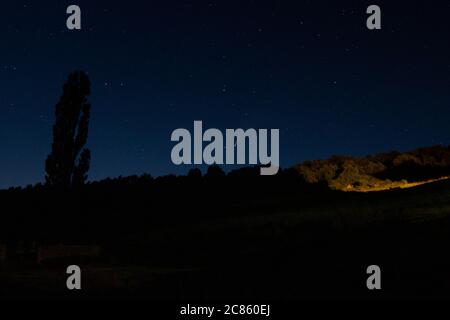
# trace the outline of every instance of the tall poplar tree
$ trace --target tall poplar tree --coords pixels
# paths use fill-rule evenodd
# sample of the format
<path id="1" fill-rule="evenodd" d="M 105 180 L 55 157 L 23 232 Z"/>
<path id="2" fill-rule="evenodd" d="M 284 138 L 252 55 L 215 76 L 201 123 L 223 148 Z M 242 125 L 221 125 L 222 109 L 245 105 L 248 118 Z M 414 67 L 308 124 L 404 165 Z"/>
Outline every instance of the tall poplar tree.
<path id="1" fill-rule="evenodd" d="M 53 127 L 53 138 L 52 149 L 46 161 L 45 167 L 46 171 L 46 185 L 53 187 L 66 188 L 85 184 L 90 166 L 91 155 L 90 150 L 84 147 L 88 138 L 88 131 L 91 108 L 87 98 L 90 94 L 90 81 L 88 75 L 83 72 L 74 72 L 69 75 L 67 80 L 63 87 L 63 92 L 61 97 L 55 108 L 55 123 Z"/>

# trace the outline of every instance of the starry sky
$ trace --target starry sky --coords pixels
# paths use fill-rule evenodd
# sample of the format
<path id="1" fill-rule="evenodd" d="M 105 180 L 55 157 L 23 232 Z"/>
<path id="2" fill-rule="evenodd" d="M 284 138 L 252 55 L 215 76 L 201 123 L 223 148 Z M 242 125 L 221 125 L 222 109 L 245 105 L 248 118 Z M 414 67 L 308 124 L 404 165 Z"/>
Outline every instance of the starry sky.
<path id="1" fill-rule="evenodd" d="M 134 174 L 151 173 L 154 177 L 170 173 L 185 174 L 191 167 L 173 165 L 169 156 L 174 143 L 170 141 L 170 133 L 178 127 L 192 130 L 193 120 L 202 120 L 205 128 L 280 128 L 280 164 L 285 167 L 309 159 L 326 158 L 334 154 L 362 155 L 395 149 L 406 150 L 421 146 L 450 143 L 450 38 L 450 6 L 448 1 L 339 1 L 310 0 L 284 1 L 135 1 L 73 0 L 69 1 L 41 0 L 27 1 L 3 1 L 0 13 L 0 148 L 0 188 L 25 185 L 43 181 L 45 159 L 50 150 L 54 108 L 61 94 L 61 88 L 70 71 L 83 70 L 89 73 L 92 83 L 92 113 L 88 146 L 92 151 L 90 180 Z M 66 8 L 72 4 L 80 5 L 82 12 L 82 31 L 69 31 L 66 27 Z M 372 4 L 380 5 L 382 12 L 382 30 L 371 31 L 366 28 L 366 8 Z"/>

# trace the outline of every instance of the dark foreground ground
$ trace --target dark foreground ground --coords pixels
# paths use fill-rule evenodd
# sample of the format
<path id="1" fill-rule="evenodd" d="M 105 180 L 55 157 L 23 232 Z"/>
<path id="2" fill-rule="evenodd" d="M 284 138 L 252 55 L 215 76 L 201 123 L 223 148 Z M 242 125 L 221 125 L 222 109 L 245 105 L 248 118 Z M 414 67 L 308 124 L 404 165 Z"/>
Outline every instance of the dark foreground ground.
<path id="1" fill-rule="evenodd" d="M 76 257 L 50 260 L 37 265 L 33 257 L 7 257 L 0 267 L 0 298 L 111 298 L 192 301 L 270 301 L 308 299 L 450 299 L 450 184 L 446 181 L 411 189 L 365 194 L 331 192 L 321 188 L 295 191 L 280 190 L 277 195 L 245 194 L 241 185 L 233 196 L 220 192 L 214 198 L 206 195 L 211 186 L 197 186 L 197 191 L 204 191 L 203 198 L 192 199 L 192 193 L 171 198 L 161 194 L 156 200 L 138 195 L 125 197 L 136 204 L 126 208 L 113 201 L 116 191 L 100 195 L 95 191 L 77 194 L 78 200 L 66 205 L 75 195 L 38 194 L 8 194 L 8 208 L 16 208 L 18 215 L 8 215 L 8 225 L 2 224 L 2 242 L 15 249 L 18 242 L 44 244 L 63 243 L 100 245 L 101 255 L 89 259 Z M 82 290 L 77 293 L 66 289 L 66 266 L 78 263 L 82 270 Z M 382 273 L 382 291 L 369 291 L 366 286 L 366 268 L 373 264 L 380 265 Z M 175 196 L 185 185 L 173 189 Z M 97 200 L 82 200 L 93 194 Z M 57 209 L 48 209 L 50 199 L 55 199 L 51 206 Z"/>

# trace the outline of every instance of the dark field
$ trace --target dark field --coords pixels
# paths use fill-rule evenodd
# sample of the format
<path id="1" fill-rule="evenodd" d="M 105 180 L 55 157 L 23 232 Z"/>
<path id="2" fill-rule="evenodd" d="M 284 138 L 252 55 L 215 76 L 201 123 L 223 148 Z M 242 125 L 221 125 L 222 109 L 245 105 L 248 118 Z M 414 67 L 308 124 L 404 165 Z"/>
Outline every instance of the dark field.
<path id="1" fill-rule="evenodd" d="M 298 182 L 275 177 L 270 183 L 279 191 L 269 193 L 263 183 L 238 183 L 216 179 L 204 181 L 177 178 L 169 183 L 170 189 L 140 186 L 128 187 L 126 191 L 111 187 L 107 190 L 93 186 L 76 193 L 64 193 L 45 190 L 3 191 L 0 200 L 11 209 L 2 213 L 8 223 L 2 225 L 2 243 L 6 244 L 9 252 L 0 270 L 0 295 L 4 298 L 131 298 L 188 301 L 249 300 L 265 301 L 303 299 L 369 299 L 450 298 L 450 261 L 448 257 L 448 246 L 450 238 L 450 184 L 447 180 L 409 189 L 370 193 L 347 193 L 329 190 L 316 185 L 292 187 Z M 15 253 L 19 247 L 28 248 L 32 242 L 35 246 L 62 243 L 66 245 L 99 245 L 101 252 L 93 257 L 72 256 L 49 259 L 37 264 L 33 249 L 21 255 Z M 66 289 L 66 266 L 77 263 L 83 271 L 82 291 L 71 292 Z M 373 264 L 380 265 L 382 272 L 382 291 L 369 291 L 366 286 L 366 268 Z M 193 197 L 194 192 L 204 196 Z"/>

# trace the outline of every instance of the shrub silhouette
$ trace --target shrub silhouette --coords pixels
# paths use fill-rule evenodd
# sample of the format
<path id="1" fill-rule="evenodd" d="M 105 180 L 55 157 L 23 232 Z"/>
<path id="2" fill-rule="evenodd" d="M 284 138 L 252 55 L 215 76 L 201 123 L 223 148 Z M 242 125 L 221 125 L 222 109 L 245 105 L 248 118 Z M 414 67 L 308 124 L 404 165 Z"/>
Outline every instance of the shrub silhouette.
<path id="1" fill-rule="evenodd" d="M 197 168 L 192 168 L 194 169 L 190 169 L 188 173 L 187 177 L 193 179 L 200 179 L 202 178 L 202 174 L 201 170 Z"/>
<path id="2" fill-rule="evenodd" d="M 53 127 L 53 137 L 52 150 L 46 161 L 45 167 L 46 171 L 46 185 L 54 187 L 66 188 L 84 184 L 87 179 L 87 174 L 89 170 L 91 155 L 89 149 L 83 149 L 88 137 L 88 130 L 91 106 L 87 101 L 87 97 L 90 93 L 90 81 L 86 73 L 82 72 L 75 72 L 70 74 L 67 81 L 63 87 L 63 93 L 58 103 L 55 108 L 55 123 Z"/>
<path id="3" fill-rule="evenodd" d="M 225 177 L 225 174 L 223 170 L 220 166 L 214 164 L 208 167 L 207 172 L 205 175 L 206 178 L 213 178 L 213 179 Z"/>

